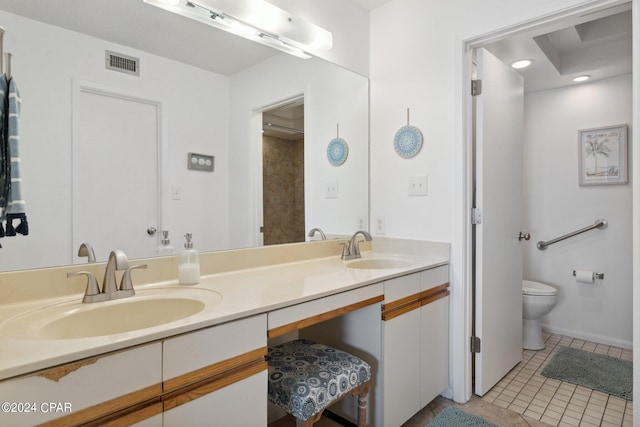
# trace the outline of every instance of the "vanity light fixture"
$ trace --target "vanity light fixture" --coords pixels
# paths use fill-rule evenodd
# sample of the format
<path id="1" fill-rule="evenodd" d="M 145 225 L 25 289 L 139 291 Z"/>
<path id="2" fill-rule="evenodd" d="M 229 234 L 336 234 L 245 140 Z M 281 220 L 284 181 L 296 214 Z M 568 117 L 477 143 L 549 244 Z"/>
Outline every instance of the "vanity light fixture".
<path id="1" fill-rule="evenodd" d="M 520 59 L 522 60 L 517 60 L 513 62 L 512 61 L 511 67 L 515 69 L 522 69 L 526 68 L 530 66 L 534 63 L 534 61 L 530 59 Z"/>
<path id="2" fill-rule="evenodd" d="M 572 81 L 578 83 L 578 82 L 582 82 L 586 81 L 590 79 L 590 75 L 582 75 L 573 78 Z"/>
<path id="3" fill-rule="evenodd" d="M 306 50 L 329 50 L 332 46 L 332 34 L 328 31 L 293 15 L 263 0 L 142 0 L 146 3 L 186 17 L 279 50 L 298 57 L 306 59 L 311 58 Z"/>

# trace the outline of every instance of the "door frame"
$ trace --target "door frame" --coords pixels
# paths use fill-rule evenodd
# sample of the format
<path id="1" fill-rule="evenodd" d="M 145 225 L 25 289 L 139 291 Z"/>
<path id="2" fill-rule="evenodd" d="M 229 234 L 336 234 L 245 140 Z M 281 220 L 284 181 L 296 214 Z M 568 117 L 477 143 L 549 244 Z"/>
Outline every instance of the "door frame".
<path id="1" fill-rule="evenodd" d="M 101 83 L 74 78 L 71 84 L 72 93 L 71 98 L 71 148 L 71 187 L 70 208 L 71 216 L 69 220 L 71 235 L 69 252 L 71 257 L 71 264 L 74 264 L 75 256 L 77 249 L 74 245 L 73 208 L 74 199 L 73 172 L 74 164 L 73 155 L 74 145 L 78 139 L 78 127 L 77 118 L 79 114 L 81 94 L 86 93 L 148 105 L 155 108 L 156 122 L 156 190 L 156 224 L 149 224 L 150 227 L 155 227 L 156 231 L 147 233 L 154 239 L 154 244 L 160 241 L 158 231 L 168 226 L 171 211 L 168 198 L 163 195 L 169 188 L 170 177 L 168 171 L 169 153 L 167 124 L 163 114 L 166 102 L 162 100 L 143 93 L 138 93 Z M 155 256 L 151 252 L 148 256 Z"/>
<path id="2" fill-rule="evenodd" d="M 451 357 L 450 379 L 451 389 L 444 395 L 460 403 L 466 402 L 472 397 L 471 370 L 473 356 L 470 350 L 470 341 L 472 334 L 472 278 L 473 242 L 471 219 L 471 212 L 473 196 L 473 129 L 472 98 L 470 92 L 470 82 L 473 77 L 472 56 L 473 50 L 497 40 L 520 32 L 554 24 L 576 15 L 630 2 L 622 0 L 594 0 L 583 4 L 533 18 L 524 22 L 507 22 L 505 26 L 483 33 L 456 37 L 455 67 L 458 83 L 455 87 L 455 144 L 453 149 L 455 169 L 454 174 L 454 229 L 452 238 L 451 271 L 453 287 L 450 318 L 451 332 L 450 351 Z M 633 69 L 632 73 L 633 89 L 633 126 L 640 122 L 640 76 L 637 72 L 640 62 L 640 1 L 631 0 L 633 21 Z M 634 362 L 640 363 L 640 290 L 633 294 Z M 640 179 L 633 172 L 630 183 L 633 187 L 633 224 L 640 223 Z M 640 149 L 632 150 L 631 170 L 640 171 Z M 640 252 L 640 227 L 633 226 L 633 243 L 634 253 Z M 640 260 L 633 256 L 633 281 L 637 284 L 640 280 Z M 632 132 L 631 146 L 639 147 L 640 137 L 637 132 Z M 640 387 L 640 369 L 634 372 L 634 385 Z M 634 401 L 634 412 L 640 413 L 640 402 Z"/>
<path id="3" fill-rule="evenodd" d="M 252 237 L 254 246 L 264 246 L 264 235 L 260 228 L 264 226 L 263 203 L 264 198 L 263 189 L 263 141 L 262 137 L 263 121 L 263 112 L 268 111 L 298 100 L 302 99 L 306 106 L 308 102 L 308 94 L 306 90 L 304 93 L 296 93 L 265 105 L 255 108 L 251 114 L 251 134 L 255 136 L 255 141 L 251 144 L 253 148 L 252 163 L 252 175 L 253 213 L 252 217 L 253 229 Z M 308 194 L 308 180 L 309 174 L 307 154 L 308 150 L 305 148 L 304 158 L 305 194 Z M 309 209 L 307 198 L 305 198 L 305 220 Z M 307 112 L 305 110 L 304 124 L 306 130 L 307 127 Z"/>

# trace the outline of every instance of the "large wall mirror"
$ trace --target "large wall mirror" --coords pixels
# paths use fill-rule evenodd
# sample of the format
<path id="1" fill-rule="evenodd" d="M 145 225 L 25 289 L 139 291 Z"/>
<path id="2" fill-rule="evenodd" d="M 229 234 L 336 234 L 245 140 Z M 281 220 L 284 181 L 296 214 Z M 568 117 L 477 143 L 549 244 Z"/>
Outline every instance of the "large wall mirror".
<path id="1" fill-rule="evenodd" d="M 23 190 L 31 234 L 0 239 L 0 271 L 6 271 L 84 263 L 88 259 L 77 255 L 82 242 L 91 243 L 98 261 L 105 261 L 110 250 L 123 249 L 131 259 L 161 255 L 161 229 L 169 230 L 170 245 L 180 251 L 185 233 L 191 231 L 196 247 L 202 252 L 263 246 L 265 199 L 283 210 L 296 209 L 303 219 L 290 241 L 306 240 L 309 229 L 320 226 L 327 235 L 349 235 L 368 224 L 369 79 L 319 58 L 300 59 L 135 0 L 4 0 L 0 5 L 0 24 L 5 30 L 3 51 L 12 53 L 12 72 L 23 98 L 20 126 Z M 288 145 L 292 138 L 267 132 L 270 144 L 283 143 L 264 160 L 263 126 L 266 122 L 302 131 L 303 150 Z M 329 161 L 328 146 L 338 137 L 347 143 L 348 158 L 338 165 Z M 265 167 L 302 162 L 300 176 L 285 171 L 265 184 Z M 111 57 L 137 62 L 137 75 L 107 67 Z M 290 200 L 289 188 L 302 187 L 302 200 Z"/>

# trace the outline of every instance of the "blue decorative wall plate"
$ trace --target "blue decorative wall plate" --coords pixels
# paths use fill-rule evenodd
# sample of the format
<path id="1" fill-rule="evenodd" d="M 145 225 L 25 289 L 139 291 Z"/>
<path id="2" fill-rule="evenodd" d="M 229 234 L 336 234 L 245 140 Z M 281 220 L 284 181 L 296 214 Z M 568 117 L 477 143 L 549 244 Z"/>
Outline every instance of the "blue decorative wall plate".
<path id="1" fill-rule="evenodd" d="M 346 160 L 348 155 L 348 146 L 346 142 L 341 138 L 334 138 L 329 144 L 327 148 L 327 156 L 330 163 L 335 166 L 339 166 L 343 164 Z"/>
<path id="2" fill-rule="evenodd" d="M 421 149 L 423 141 L 423 136 L 420 130 L 413 126 L 408 125 L 399 129 L 394 138 L 394 149 L 401 157 L 408 158 L 415 156 Z"/>

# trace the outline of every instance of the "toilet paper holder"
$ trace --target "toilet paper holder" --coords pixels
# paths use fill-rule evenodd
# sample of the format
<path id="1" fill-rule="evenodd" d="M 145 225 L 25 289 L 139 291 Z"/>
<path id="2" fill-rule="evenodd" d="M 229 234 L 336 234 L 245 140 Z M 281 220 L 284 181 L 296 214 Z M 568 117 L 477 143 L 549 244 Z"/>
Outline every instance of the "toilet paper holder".
<path id="1" fill-rule="evenodd" d="M 593 275 L 594 279 L 604 279 L 604 273 L 598 273 L 594 272 Z M 576 276 L 576 270 L 573 270 L 572 276 Z"/>

